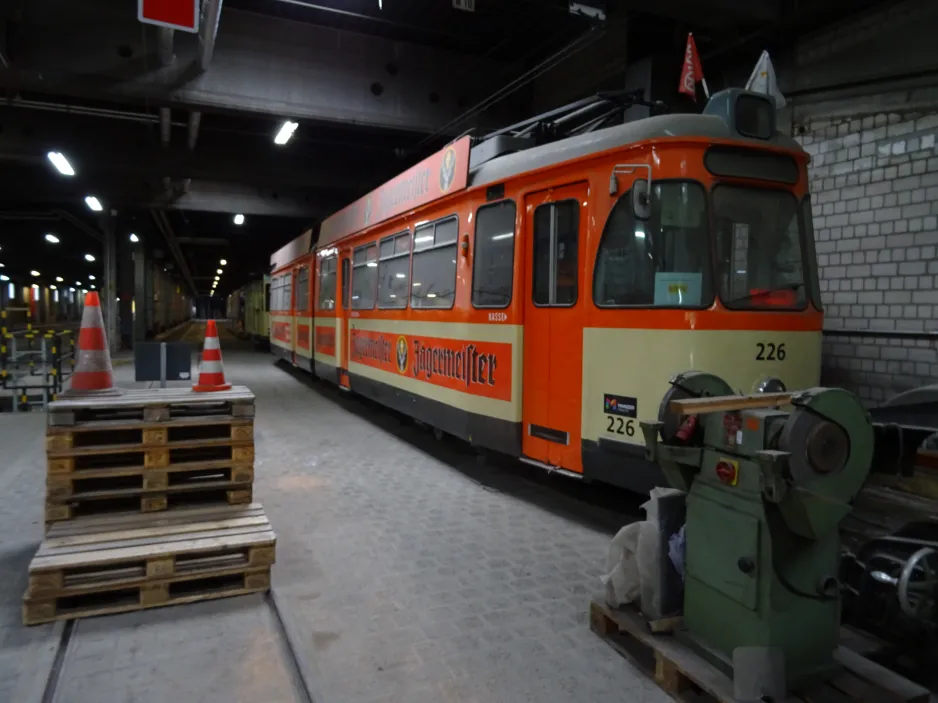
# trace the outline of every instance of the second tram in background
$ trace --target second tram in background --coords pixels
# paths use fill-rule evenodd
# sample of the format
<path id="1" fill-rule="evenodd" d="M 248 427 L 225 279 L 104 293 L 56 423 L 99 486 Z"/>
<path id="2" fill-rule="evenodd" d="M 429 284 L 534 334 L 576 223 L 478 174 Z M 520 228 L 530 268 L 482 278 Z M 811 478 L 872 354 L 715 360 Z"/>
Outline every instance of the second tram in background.
<path id="1" fill-rule="evenodd" d="M 518 150 L 523 140 L 504 133 L 474 145 L 465 136 L 324 221 L 316 243 L 310 231 L 273 255 L 270 294 L 271 351 L 343 388 L 373 399 L 476 446 L 509 454 L 541 467 L 642 491 L 661 479 L 658 468 L 645 461 L 639 421 L 655 419 L 673 374 L 692 369 L 713 372 L 743 392 L 811 387 L 819 383 L 822 317 L 804 149 L 776 131 L 774 104 L 764 96 L 733 89 L 714 96 L 702 115 L 659 115 Z"/>
<path id="2" fill-rule="evenodd" d="M 250 339 L 259 347 L 266 347 L 269 343 L 269 328 L 270 276 L 264 276 L 264 278 L 252 281 L 229 295 L 226 304 L 226 316 L 232 323 L 240 334 Z"/>

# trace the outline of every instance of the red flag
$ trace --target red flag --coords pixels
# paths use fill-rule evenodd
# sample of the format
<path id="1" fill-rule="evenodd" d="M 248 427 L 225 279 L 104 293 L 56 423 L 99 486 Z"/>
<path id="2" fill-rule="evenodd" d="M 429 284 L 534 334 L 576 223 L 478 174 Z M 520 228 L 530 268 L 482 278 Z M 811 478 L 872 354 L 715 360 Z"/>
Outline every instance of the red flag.
<path id="1" fill-rule="evenodd" d="M 692 33 L 689 33 L 685 52 L 685 56 L 678 91 L 686 94 L 696 101 L 696 82 L 702 82 L 706 93 L 708 92 L 706 86 L 698 54 Z"/>

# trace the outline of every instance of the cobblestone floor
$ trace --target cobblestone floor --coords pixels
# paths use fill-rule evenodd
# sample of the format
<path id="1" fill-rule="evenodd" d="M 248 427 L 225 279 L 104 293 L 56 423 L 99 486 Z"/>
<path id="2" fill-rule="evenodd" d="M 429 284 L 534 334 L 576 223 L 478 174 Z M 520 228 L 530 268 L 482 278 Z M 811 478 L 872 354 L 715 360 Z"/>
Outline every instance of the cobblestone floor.
<path id="1" fill-rule="evenodd" d="M 581 489 L 527 474 L 519 468 L 477 467 L 471 455 L 456 442 L 434 442 L 426 431 L 274 363 L 268 355 L 239 351 L 223 339 L 228 380 L 250 386 L 257 396 L 255 499 L 263 503 L 279 538 L 273 583 L 282 612 L 298 642 L 316 703 L 460 702 L 665 701 L 670 699 L 587 629 L 588 596 L 597 590 L 610 534 L 622 520 L 616 510 L 568 494 Z M 195 701 L 300 701 L 295 674 L 267 601 L 258 596 L 79 621 L 63 661 L 55 700 L 64 703 Z M 0 566 L 5 576 L 0 589 L 0 700 L 27 701 L 40 694 L 55 650 L 56 626 L 22 628 L 19 609 L 27 564 L 41 537 L 44 417 L 37 415 L 0 416 L 0 437 L 7 459 L 0 467 Z M 129 380 L 133 370 L 119 367 L 118 378 Z"/>

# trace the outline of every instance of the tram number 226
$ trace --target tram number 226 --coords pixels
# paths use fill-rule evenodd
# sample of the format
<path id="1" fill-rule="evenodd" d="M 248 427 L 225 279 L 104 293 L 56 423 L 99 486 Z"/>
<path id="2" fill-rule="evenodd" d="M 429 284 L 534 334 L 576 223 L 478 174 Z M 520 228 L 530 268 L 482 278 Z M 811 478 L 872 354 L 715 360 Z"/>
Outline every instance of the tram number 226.
<path id="1" fill-rule="evenodd" d="M 606 416 L 607 424 L 606 431 L 611 433 L 633 437 L 635 434 L 635 420 L 612 416 Z"/>
<path id="2" fill-rule="evenodd" d="M 764 361 L 784 361 L 786 357 L 785 343 L 760 343 L 756 343 L 756 351 L 755 360 Z"/>

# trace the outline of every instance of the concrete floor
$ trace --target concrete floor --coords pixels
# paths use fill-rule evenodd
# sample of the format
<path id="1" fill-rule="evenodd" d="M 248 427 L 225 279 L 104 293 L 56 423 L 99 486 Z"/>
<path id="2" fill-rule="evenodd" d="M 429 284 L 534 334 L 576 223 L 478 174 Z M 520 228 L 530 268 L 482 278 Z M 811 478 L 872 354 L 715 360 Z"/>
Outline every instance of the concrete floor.
<path id="1" fill-rule="evenodd" d="M 272 589 L 316 703 L 460 702 L 669 701 L 665 694 L 587 629 L 587 598 L 598 590 L 609 538 L 625 517 L 618 507 L 566 479 L 550 480 L 511 464 L 506 468 L 477 468 L 471 454 L 457 442 L 434 442 L 428 433 L 387 412 L 313 381 L 223 338 L 226 372 L 230 382 L 249 386 L 257 395 L 255 500 L 262 502 L 279 537 Z M 307 701 L 269 597 L 253 596 L 76 621 L 61 662 L 52 666 L 63 624 L 24 628 L 19 615 L 27 565 L 41 538 L 44 415 L 0 415 L 0 443 L 7 458 L 0 471 L 0 701 L 52 700 L 62 703 L 252 702 Z M 51 668 L 58 672 L 54 696 L 42 698 Z M 116 368 L 118 383 L 129 385 L 131 367 Z"/>

